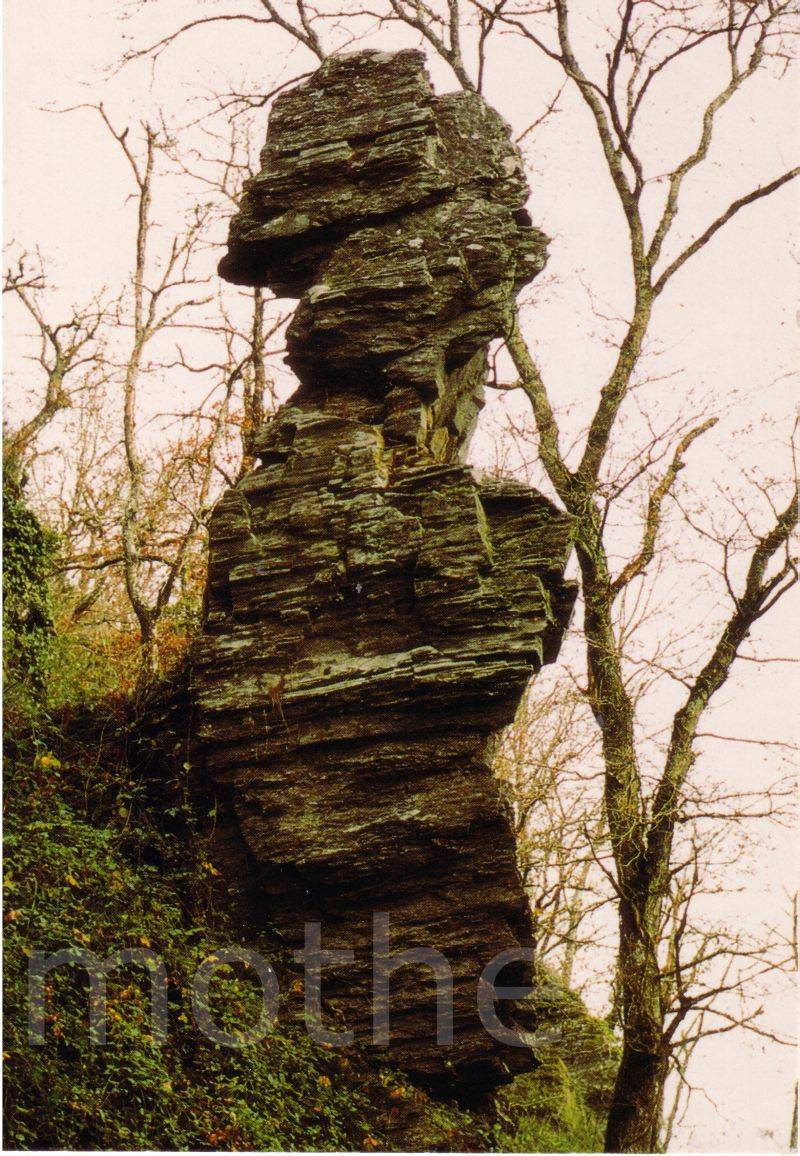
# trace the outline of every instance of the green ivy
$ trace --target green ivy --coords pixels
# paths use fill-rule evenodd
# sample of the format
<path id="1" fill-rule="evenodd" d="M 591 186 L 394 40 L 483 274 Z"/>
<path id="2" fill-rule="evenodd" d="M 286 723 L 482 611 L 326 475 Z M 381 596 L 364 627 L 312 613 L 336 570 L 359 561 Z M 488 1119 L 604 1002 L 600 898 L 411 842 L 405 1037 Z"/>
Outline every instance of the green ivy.
<path id="1" fill-rule="evenodd" d="M 380 1071 L 360 1057 L 315 1045 L 295 1015 L 283 1014 L 263 1041 L 236 1050 L 212 1044 L 194 1027 L 189 984 L 198 964 L 221 945 L 238 942 L 234 931 L 214 908 L 204 844 L 184 834 L 178 841 L 159 827 L 132 772 L 124 763 L 78 748 L 53 731 L 45 747 L 41 730 L 35 747 L 26 742 L 10 743 L 6 775 L 5 977 L 4 1106 L 6 1147 L 21 1149 L 311 1150 L 480 1149 L 490 1146 L 489 1130 L 460 1109 L 431 1102 L 400 1073 Z M 166 1044 L 159 1046 L 150 1035 L 148 979 L 143 967 L 120 967 L 108 980 L 108 1044 L 92 1047 L 88 1027 L 88 990 L 80 968 L 65 966 L 48 973 L 45 1045 L 32 1045 L 27 1038 L 27 968 L 31 951 L 51 952 L 71 945 L 93 951 L 102 958 L 125 946 L 151 946 L 167 964 L 169 979 L 169 1030 Z M 232 1032 L 258 1021 L 260 989 L 245 968 L 220 967 L 213 982 L 211 1007 L 216 1024 Z"/>
<path id="2" fill-rule="evenodd" d="M 178 764 L 155 769 L 163 794 L 154 803 L 142 777 L 125 758 L 124 729 L 109 699 L 64 732 L 43 705 L 57 700 L 47 675 L 66 676 L 46 580 L 59 544 L 26 503 L 20 482 L 8 470 L 3 489 L 6 708 L 5 825 L 4 1113 L 6 1147 L 13 1149 L 330 1150 L 480 1151 L 487 1150 L 591 1150 L 599 1144 L 598 1116 L 559 1060 L 520 1080 L 498 1098 L 499 1120 L 431 1101 L 399 1071 L 379 1070 L 363 1056 L 319 1047 L 310 1040 L 295 1010 L 284 1013 L 263 1041 L 236 1050 L 212 1044 L 195 1027 L 189 988 L 197 967 L 216 947 L 237 942 L 236 932 L 216 906 L 213 872 L 189 795 Z M 149 1016 L 149 981 L 142 967 L 122 967 L 108 979 L 108 1043 L 94 1047 L 89 1034 L 87 985 L 80 968 L 64 966 L 48 974 L 45 1043 L 40 1047 L 28 1041 L 28 961 L 33 951 L 53 952 L 70 946 L 106 958 L 123 947 L 152 947 L 166 963 L 169 977 L 169 1032 L 165 1045 L 153 1041 Z M 232 1033 L 258 1020 L 260 989 L 246 969 L 219 968 L 211 992 L 213 1019 Z M 583 1024 L 585 1013 L 570 1004 L 569 1013 Z M 594 1079 L 596 1046 L 592 1042 L 589 1070 Z"/>
<path id="3" fill-rule="evenodd" d="M 44 687 L 47 657 L 53 638 L 53 616 L 47 576 L 57 550 L 58 538 L 53 532 L 44 527 L 26 502 L 22 485 L 11 468 L 6 468 L 3 475 L 3 586 L 4 672 L 7 683 L 31 694 L 42 694 Z"/>

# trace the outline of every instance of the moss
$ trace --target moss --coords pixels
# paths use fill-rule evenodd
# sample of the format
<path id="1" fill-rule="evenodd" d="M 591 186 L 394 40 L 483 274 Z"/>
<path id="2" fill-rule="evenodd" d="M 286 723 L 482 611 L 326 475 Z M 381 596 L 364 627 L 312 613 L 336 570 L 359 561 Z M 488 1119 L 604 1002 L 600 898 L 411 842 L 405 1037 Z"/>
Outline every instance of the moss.
<path id="1" fill-rule="evenodd" d="M 536 972 L 537 989 L 535 999 L 538 1029 L 541 1042 L 536 1047 L 537 1055 L 544 1065 L 558 1057 L 564 1061 L 577 1088 L 589 1107 L 603 1117 L 608 1109 L 619 1057 L 619 1044 L 606 1021 L 590 1014 L 578 995 L 562 985 L 547 968 L 539 967 Z"/>
<path id="2" fill-rule="evenodd" d="M 515 1152 L 560 1151 L 589 1152 L 602 1151 L 604 1129 L 618 1058 L 618 1044 L 606 1022 L 590 1014 L 578 996 L 566 988 L 545 968 L 539 967 L 536 973 L 537 992 L 533 999 L 536 1009 L 539 1042 L 535 1049 L 540 1065 L 535 1071 L 519 1077 L 498 1095 L 499 1126 L 495 1140 L 501 1149 Z"/>
<path id="3" fill-rule="evenodd" d="M 486 515 L 483 505 L 477 492 L 475 498 L 475 506 L 476 510 L 478 531 L 486 552 L 490 564 L 494 565 L 494 548 L 492 542 L 491 530 Z"/>
<path id="4" fill-rule="evenodd" d="M 495 1139 L 502 1150 L 513 1152 L 597 1152 L 603 1149 L 603 1121 L 587 1104 L 577 1082 L 562 1059 L 554 1059 L 543 1064 L 536 1072 L 519 1077 L 499 1097 L 501 1123 Z"/>

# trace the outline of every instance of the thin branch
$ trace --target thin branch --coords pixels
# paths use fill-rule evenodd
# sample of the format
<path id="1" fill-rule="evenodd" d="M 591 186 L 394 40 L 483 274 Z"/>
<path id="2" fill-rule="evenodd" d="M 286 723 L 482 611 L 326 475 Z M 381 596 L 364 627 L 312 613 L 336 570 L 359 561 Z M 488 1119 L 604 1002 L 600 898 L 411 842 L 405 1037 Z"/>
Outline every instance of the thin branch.
<path id="1" fill-rule="evenodd" d="M 653 292 L 656 296 L 662 292 L 667 283 L 678 269 L 709 242 L 714 235 L 743 208 L 771 194 L 800 175 L 800 166 L 796 166 L 767 184 L 756 189 L 732 202 L 730 206 L 694 241 L 681 252 L 658 277 L 653 286 Z"/>

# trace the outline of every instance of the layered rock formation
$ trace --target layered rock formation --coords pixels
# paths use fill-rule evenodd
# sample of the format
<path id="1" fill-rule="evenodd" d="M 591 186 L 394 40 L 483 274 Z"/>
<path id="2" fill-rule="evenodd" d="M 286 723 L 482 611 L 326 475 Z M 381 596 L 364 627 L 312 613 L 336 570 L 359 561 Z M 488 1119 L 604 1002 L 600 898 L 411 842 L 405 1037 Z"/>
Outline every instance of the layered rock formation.
<path id="1" fill-rule="evenodd" d="M 332 970 L 325 991 L 357 1038 L 370 1038 L 373 915 L 388 913 L 393 953 L 424 946 L 445 953 L 455 975 L 453 1045 L 436 1046 L 430 970 L 407 966 L 392 976 L 390 1061 L 443 1091 L 485 1092 L 531 1063 L 529 1050 L 499 1043 L 483 1030 L 475 1004 L 478 976 L 498 951 L 532 943 L 531 920 L 516 868 L 514 840 L 501 791 L 490 767 L 492 734 L 510 722 L 530 676 L 556 653 L 575 593 L 562 577 L 570 539 L 568 520 L 537 493 L 514 483 L 479 484 L 458 458 L 482 402 L 487 342 L 508 330 L 516 293 L 545 263 L 545 240 L 529 223 L 522 165 L 503 121 L 474 94 L 433 95 L 420 53 L 364 53 L 328 60 L 309 81 L 274 102 L 260 176 L 251 182 L 233 224 L 222 276 L 301 298 L 288 334 L 288 358 L 301 386 L 256 437 L 260 465 L 220 502 L 212 520 L 206 623 L 192 662 L 199 740 L 210 776 L 229 799 L 257 876 L 265 915 L 293 945 L 302 946 L 305 921 L 321 921 L 323 947 L 353 947 L 356 962 Z M 507 967 L 500 982 L 525 983 L 528 967 Z M 504 1022 L 526 1021 L 504 1005 Z"/>

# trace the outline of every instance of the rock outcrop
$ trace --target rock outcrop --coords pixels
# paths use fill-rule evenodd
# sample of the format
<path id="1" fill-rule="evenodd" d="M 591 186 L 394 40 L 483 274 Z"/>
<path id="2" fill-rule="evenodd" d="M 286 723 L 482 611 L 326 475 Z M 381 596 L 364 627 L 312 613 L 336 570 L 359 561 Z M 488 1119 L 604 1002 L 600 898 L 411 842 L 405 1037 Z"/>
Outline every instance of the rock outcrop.
<path id="1" fill-rule="evenodd" d="M 499 784 L 491 772 L 492 735 L 509 723 L 531 675 L 556 654 L 575 594 L 562 577 L 571 539 L 569 521 L 540 495 L 516 483 L 479 483 L 458 459 L 482 403 L 487 343 L 508 330 L 516 293 L 545 263 L 545 240 L 528 220 L 522 165 L 503 121 L 474 94 L 433 95 L 420 52 L 364 53 L 328 60 L 310 80 L 274 102 L 260 176 L 250 182 L 219 270 L 227 279 L 301 298 L 288 332 L 288 359 L 300 387 L 255 439 L 260 465 L 221 500 L 212 519 L 206 621 L 194 653 L 192 678 L 199 742 L 209 774 L 229 800 L 256 873 L 265 915 L 294 946 L 302 946 L 305 921 L 321 921 L 323 946 L 355 949 L 355 962 L 325 971 L 325 994 L 357 1039 L 370 1038 L 373 915 L 388 914 L 392 953 L 423 947 L 443 952 L 454 973 L 454 1038 L 451 1046 L 436 1045 L 432 974 L 424 967 L 406 967 L 393 974 L 389 1058 L 435 1089 L 467 1095 L 486 1092 L 531 1064 L 530 1051 L 493 1040 L 478 1020 L 477 977 L 498 951 L 532 943 L 531 917 L 516 868 L 514 838 Z M 530 968 L 520 962 L 502 972 L 503 984 L 525 983 Z M 504 1005 L 504 1022 L 526 1024 L 521 1005 Z"/>

